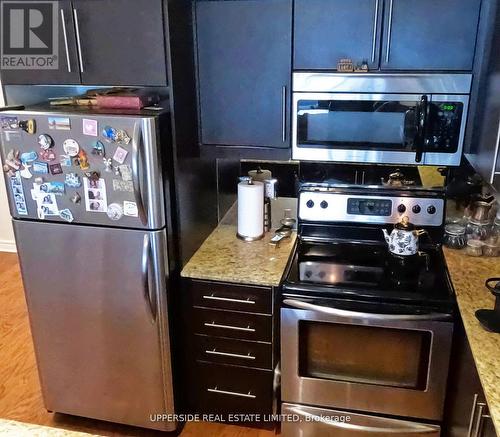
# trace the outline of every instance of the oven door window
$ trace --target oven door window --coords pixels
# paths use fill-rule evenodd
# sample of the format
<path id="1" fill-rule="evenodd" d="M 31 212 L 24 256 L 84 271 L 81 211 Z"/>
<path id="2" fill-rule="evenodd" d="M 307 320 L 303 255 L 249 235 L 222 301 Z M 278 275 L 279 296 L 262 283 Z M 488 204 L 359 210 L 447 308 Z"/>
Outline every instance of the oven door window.
<path id="1" fill-rule="evenodd" d="M 365 384 L 371 384 L 418 390 L 426 390 L 431 342 L 431 333 L 427 331 L 409 330 L 309 321 L 300 321 L 299 326 L 299 375 L 304 377 L 342 381 Z"/>
<path id="2" fill-rule="evenodd" d="M 307 148 L 307 147 L 335 149 L 403 151 L 409 152 L 414 151 L 414 143 L 417 133 L 417 122 L 418 100 L 378 100 L 339 100 L 333 99 L 298 99 L 297 104 L 297 147 Z"/>

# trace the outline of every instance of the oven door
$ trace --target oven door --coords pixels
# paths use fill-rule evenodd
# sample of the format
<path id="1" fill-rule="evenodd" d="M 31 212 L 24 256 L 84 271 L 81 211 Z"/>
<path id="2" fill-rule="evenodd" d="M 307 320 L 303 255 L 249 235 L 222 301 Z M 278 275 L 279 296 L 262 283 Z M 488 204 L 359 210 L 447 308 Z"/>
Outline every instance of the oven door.
<path id="1" fill-rule="evenodd" d="M 282 400 L 287 402 L 436 420 L 440 420 L 442 416 L 449 362 L 453 328 L 451 316 L 442 314 L 427 314 L 411 315 L 399 314 L 361 313 L 350 310 L 336 308 L 330 301 L 298 298 L 284 298 L 281 314 Z"/>

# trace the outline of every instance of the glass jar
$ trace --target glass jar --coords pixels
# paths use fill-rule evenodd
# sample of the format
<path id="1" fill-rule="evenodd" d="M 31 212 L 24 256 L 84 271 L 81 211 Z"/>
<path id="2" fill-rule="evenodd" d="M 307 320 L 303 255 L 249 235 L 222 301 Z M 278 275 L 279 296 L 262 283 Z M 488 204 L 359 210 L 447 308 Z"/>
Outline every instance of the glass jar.
<path id="1" fill-rule="evenodd" d="M 466 252 L 467 255 L 477 257 L 482 256 L 483 252 L 483 247 L 484 243 L 481 241 L 472 239 L 467 241 Z"/>
<path id="2" fill-rule="evenodd" d="M 449 224 L 445 226 L 444 245 L 447 247 L 454 249 L 461 249 L 465 247 L 467 242 L 465 226 L 458 224 Z"/>
<path id="3" fill-rule="evenodd" d="M 487 239 L 489 235 L 491 228 L 491 224 L 487 221 L 476 221 L 471 218 L 467 224 L 466 229 L 467 239 L 472 240 L 476 240 L 483 241 Z"/>
<path id="4" fill-rule="evenodd" d="M 500 244 L 500 210 L 497 214 L 490 232 L 490 238 L 494 241 Z"/>
<path id="5" fill-rule="evenodd" d="M 484 243 L 482 252 L 484 256 L 491 257 L 496 257 L 500 256 L 500 241 L 498 241 L 496 237 L 492 236 L 490 236 Z"/>

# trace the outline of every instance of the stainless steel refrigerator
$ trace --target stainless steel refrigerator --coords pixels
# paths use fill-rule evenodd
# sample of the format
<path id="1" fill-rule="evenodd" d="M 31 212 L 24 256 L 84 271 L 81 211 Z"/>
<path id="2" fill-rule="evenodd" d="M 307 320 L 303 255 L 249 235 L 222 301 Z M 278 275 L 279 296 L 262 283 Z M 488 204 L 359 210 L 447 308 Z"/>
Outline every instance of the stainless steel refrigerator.
<path id="1" fill-rule="evenodd" d="M 0 111 L 2 161 L 17 245 L 43 397 L 47 410 L 168 431 L 175 429 L 174 422 L 156 420 L 159 414 L 172 414 L 174 410 L 169 332 L 167 291 L 172 253 L 170 186 L 172 157 L 169 115 L 166 111 L 99 111 L 77 110 L 64 112 L 37 110 Z"/>

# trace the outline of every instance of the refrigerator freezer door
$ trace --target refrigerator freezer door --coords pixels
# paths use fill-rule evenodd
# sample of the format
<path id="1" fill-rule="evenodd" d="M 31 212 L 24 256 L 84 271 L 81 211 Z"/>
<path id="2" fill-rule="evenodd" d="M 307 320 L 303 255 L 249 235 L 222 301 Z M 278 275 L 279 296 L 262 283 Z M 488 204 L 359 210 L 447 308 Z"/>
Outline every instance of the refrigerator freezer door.
<path id="1" fill-rule="evenodd" d="M 175 423 L 154 421 L 150 416 L 157 414 L 173 414 L 173 402 L 165 279 L 166 238 L 164 230 L 153 232 L 13 220 L 39 373 L 45 405 L 48 410 L 138 426 L 170 431 L 175 428 Z"/>
<path id="2" fill-rule="evenodd" d="M 162 154 L 170 154 L 170 150 L 160 151 L 158 118 L 77 113 L 46 113 L 27 111 L 9 111 L 0 113 L 1 154 L 4 165 L 14 153 L 24 162 L 17 173 L 4 171 L 12 217 L 61 222 L 70 221 L 74 223 L 143 229 L 160 229 L 165 226 L 164 184 L 162 174 Z M 112 127 L 119 135 L 125 133 L 130 140 L 118 142 L 107 140 L 103 132 L 113 133 Z M 34 134 L 16 125 L 33 119 Z"/>

